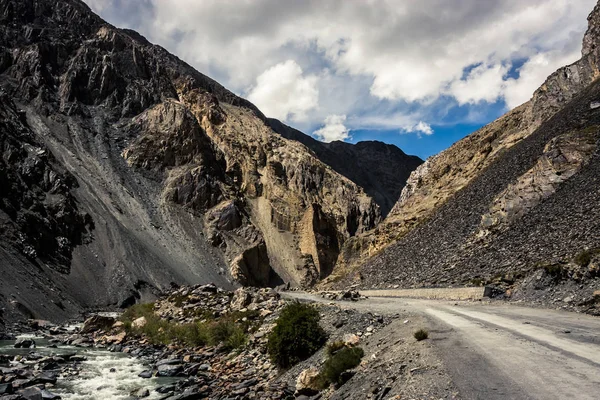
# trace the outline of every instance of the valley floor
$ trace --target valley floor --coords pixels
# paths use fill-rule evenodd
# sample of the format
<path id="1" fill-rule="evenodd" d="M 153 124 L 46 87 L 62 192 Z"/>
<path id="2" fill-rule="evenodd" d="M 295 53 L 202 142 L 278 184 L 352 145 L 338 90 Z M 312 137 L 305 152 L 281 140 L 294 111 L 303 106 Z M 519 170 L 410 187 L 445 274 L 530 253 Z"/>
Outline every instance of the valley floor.
<path id="1" fill-rule="evenodd" d="M 540 309 L 497 303 L 433 301 L 401 298 L 370 298 L 356 302 L 337 302 L 343 308 L 353 308 L 359 311 L 386 314 L 410 314 L 426 318 L 430 335 L 434 348 L 459 392 L 460 398 L 469 399 L 597 399 L 600 392 L 600 318 L 571 312 Z M 307 293 L 292 292 L 285 295 L 299 299 L 320 302 L 330 301 Z"/>

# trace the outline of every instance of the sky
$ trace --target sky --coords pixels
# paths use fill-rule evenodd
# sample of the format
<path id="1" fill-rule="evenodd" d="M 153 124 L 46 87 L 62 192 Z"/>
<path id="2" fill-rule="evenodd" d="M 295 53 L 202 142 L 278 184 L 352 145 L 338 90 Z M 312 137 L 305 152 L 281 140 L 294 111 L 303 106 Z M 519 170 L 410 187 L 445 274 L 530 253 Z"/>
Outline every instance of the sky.
<path id="1" fill-rule="evenodd" d="M 113 25 L 136 30 L 152 42 L 162 46 L 235 93 L 252 101 L 265 115 L 278 119 L 322 141 L 342 140 L 352 142 L 374 140 L 395 144 L 407 153 L 427 158 L 527 100 L 553 71 L 580 59 L 582 37 L 596 0 L 122 0 L 83 0 L 96 12 Z"/>

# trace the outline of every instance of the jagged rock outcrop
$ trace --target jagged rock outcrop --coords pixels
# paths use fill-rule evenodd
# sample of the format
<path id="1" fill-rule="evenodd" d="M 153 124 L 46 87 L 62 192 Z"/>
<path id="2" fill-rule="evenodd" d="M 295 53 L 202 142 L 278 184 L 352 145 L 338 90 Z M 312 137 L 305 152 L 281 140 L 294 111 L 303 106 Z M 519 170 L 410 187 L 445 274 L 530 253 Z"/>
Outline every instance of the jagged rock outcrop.
<path id="1" fill-rule="evenodd" d="M 11 191 L 1 193 L 0 231 L 6 234 L 0 239 L 0 274 L 9 278 L 0 281 L 1 305 L 11 315 L 21 313 L 60 320 L 87 306 L 128 305 L 152 295 L 170 283 L 216 283 L 227 288 L 237 284 L 274 285 L 285 281 L 297 285 L 310 285 L 331 271 L 341 247 L 350 237 L 373 228 L 381 219 L 378 205 L 359 185 L 335 171 L 300 142 L 286 139 L 274 131 L 260 110 L 133 31 L 114 28 L 98 17 L 80 0 L 0 0 L 0 88 L 4 91 L 0 103 L 3 118 L 1 184 Z"/>
<path id="2" fill-rule="evenodd" d="M 373 231 L 355 238 L 345 244 L 336 278 L 348 275 L 342 284 L 354 279 L 366 286 L 443 286 L 492 282 L 500 277 L 512 282 L 516 276 L 527 276 L 546 263 L 568 263 L 581 252 L 600 247 L 599 222 L 600 160 L 598 150 L 600 114 L 596 103 L 600 98 L 600 89 L 598 81 L 600 63 L 598 27 L 600 23 L 600 5 L 589 16 L 590 26 L 585 37 L 581 60 L 552 74 L 534 94 L 531 100 L 428 160 L 411 175 L 399 201 L 382 224 Z M 356 270 L 355 258 L 365 265 L 356 273 L 348 272 Z"/>
<path id="3" fill-rule="evenodd" d="M 73 176 L 59 164 L 43 143 L 39 142 L 26 124 L 24 111 L 17 108 L 4 92 L 0 92 L 0 146 L 2 153 L 0 160 L 0 184 L 2 191 L 0 195 L 1 212 L 0 217 L 1 222 L 0 231 L 4 239 L 13 245 L 30 260 L 39 260 L 47 263 L 60 272 L 68 272 L 72 254 L 72 248 L 88 240 L 93 229 L 93 223 L 89 215 L 81 212 L 72 193 L 77 187 L 77 183 Z"/>
<path id="4" fill-rule="evenodd" d="M 489 234 L 494 230 L 506 229 L 510 223 L 519 219 L 545 199 L 555 194 L 560 186 L 583 168 L 593 155 L 596 150 L 598 138 L 598 127 L 593 126 L 581 131 L 572 132 L 555 137 L 545 147 L 542 155 L 532 168 L 518 178 L 516 182 L 509 184 L 507 188 L 495 198 L 489 212 L 482 216 L 481 227 L 477 234 L 480 238 Z"/>
<path id="5" fill-rule="evenodd" d="M 323 143 L 274 119 L 268 119 L 269 125 L 283 137 L 301 142 L 314 152 L 319 159 L 331 166 L 334 170 L 362 187 L 368 195 L 372 197 L 380 207 L 383 217 L 387 215 L 397 201 L 404 186 L 411 173 L 424 162 L 418 157 L 406 155 L 403 151 L 396 146 L 377 141 L 363 141 L 353 144 L 340 141 L 334 141 L 330 143 Z"/>

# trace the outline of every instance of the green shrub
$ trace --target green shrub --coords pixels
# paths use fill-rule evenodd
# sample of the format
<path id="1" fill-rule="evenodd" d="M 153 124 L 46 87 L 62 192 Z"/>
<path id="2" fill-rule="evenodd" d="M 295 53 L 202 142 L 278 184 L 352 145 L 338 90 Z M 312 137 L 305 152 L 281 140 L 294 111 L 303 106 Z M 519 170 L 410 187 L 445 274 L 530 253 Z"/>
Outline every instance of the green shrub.
<path id="1" fill-rule="evenodd" d="M 246 336 L 242 327 L 229 318 L 210 324 L 210 340 L 211 344 L 216 345 L 222 343 L 226 349 L 235 349 L 244 345 L 246 341 Z"/>
<path id="2" fill-rule="evenodd" d="M 364 354 L 363 348 L 357 347 L 343 347 L 334 354 L 328 357 L 328 358 L 324 364 L 320 374 L 323 386 L 333 383 L 334 384 L 343 384 L 342 378 L 342 373 L 359 365 Z"/>
<path id="3" fill-rule="evenodd" d="M 125 312 L 121 315 L 120 320 L 125 323 L 129 322 L 129 323 L 138 318 L 143 317 L 149 318 L 154 316 L 154 303 L 146 303 L 144 304 L 136 304 L 132 306 L 125 310 Z"/>
<path id="4" fill-rule="evenodd" d="M 585 250 L 577 255 L 575 258 L 575 263 L 581 267 L 587 267 L 590 263 L 595 252 L 592 250 Z"/>
<path id="5" fill-rule="evenodd" d="M 120 320 L 124 322 L 124 329 L 130 334 L 138 336 L 144 336 L 150 343 L 167 345 L 175 342 L 192 347 L 209 345 L 214 346 L 223 343 L 225 349 L 230 350 L 236 349 L 246 344 L 245 326 L 238 324 L 231 318 L 227 318 L 214 322 L 180 324 L 162 319 L 153 312 L 154 304 L 141 304 L 133 306 L 123 313 Z M 132 327 L 132 321 L 143 316 L 147 320 L 144 326 L 137 328 Z"/>
<path id="6" fill-rule="evenodd" d="M 558 281 L 562 279 L 565 272 L 561 264 L 547 264 L 543 266 L 543 267 L 546 273 L 550 276 L 555 280 Z"/>
<path id="7" fill-rule="evenodd" d="M 236 325 L 235 329 L 231 333 L 228 337 L 223 343 L 225 348 L 230 350 L 237 349 L 242 347 L 246 344 L 247 340 L 247 336 L 242 329 L 242 328 Z"/>
<path id="8" fill-rule="evenodd" d="M 484 282 L 483 279 L 479 278 L 474 278 L 469 282 L 474 286 L 482 286 Z"/>
<path id="9" fill-rule="evenodd" d="M 268 340 L 268 352 L 272 361 L 281 368 L 287 368 L 296 364 L 308 358 L 321 348 L 327 340 L 327 335 L 319 323 L 320 317 L 318 311 L 309 305 L 296 302 L 288 305 L 284 308 L 276 321 L 276 326 L 269 335 Z"/>
<path id="10" fill-rule="evenodd" d="M 414 334 L 414 336 L 417 341 L 421 341 L 427 339 L 428 337 L 428 331 L 423 329 L 418 329 Z"/>
<path id="11" fill-rule="evenodd" d="M 205 324 L 191 323 L 189 324 L 170 324 L 167 333 L 167 339 L 174 339 L 184 344 L 191 346 L 203 346 L 210 343 L 210 334 Z"/>
<path id="12" fill-rule="evenodd" d="M 328 356 L 331 356 L 335 354 L 344 348 L 348 347 L 345 342 L 341 341 L 337 341 L 330 343 L 327 347 L 326 352 Z"/>

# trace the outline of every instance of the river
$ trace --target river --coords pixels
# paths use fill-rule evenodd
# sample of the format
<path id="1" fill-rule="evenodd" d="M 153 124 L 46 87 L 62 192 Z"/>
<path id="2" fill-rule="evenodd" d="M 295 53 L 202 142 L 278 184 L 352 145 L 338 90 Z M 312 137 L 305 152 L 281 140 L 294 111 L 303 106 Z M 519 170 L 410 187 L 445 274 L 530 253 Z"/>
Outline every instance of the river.
<path id="1" fill-rule="evenodd" d="M 139 373 L 148 368 L 143 361 L 123 353 L 107 351 L 103 349 L 87 348 L 59 345 L 55 348 L 49 347 L 50 343 L 45 338 L 34 337 L 37 347 L 33 349 L 14 349 L 14 341 L 0 341 L 0 354 L 14 356 L 18 355 L 25 356 L 33 351 L 45 356 L 73 353 L 86 357 L 86 360 L 80 363 L 78 375 L 65 378 L 59 377 L 55 387 L 48 387 L 48 390 L 61 396 L 63 400 L 89 400 L 126 399 L 131 398 L 131 393 L 140 389 L 147 389 L 151 392 L 147 399 L 157 399 L 165 396 L 153 390 L 161 386 L 170 384 L 175 382 L 176 378 L 155 378 L 145 379 L 138 377 Z"/>

